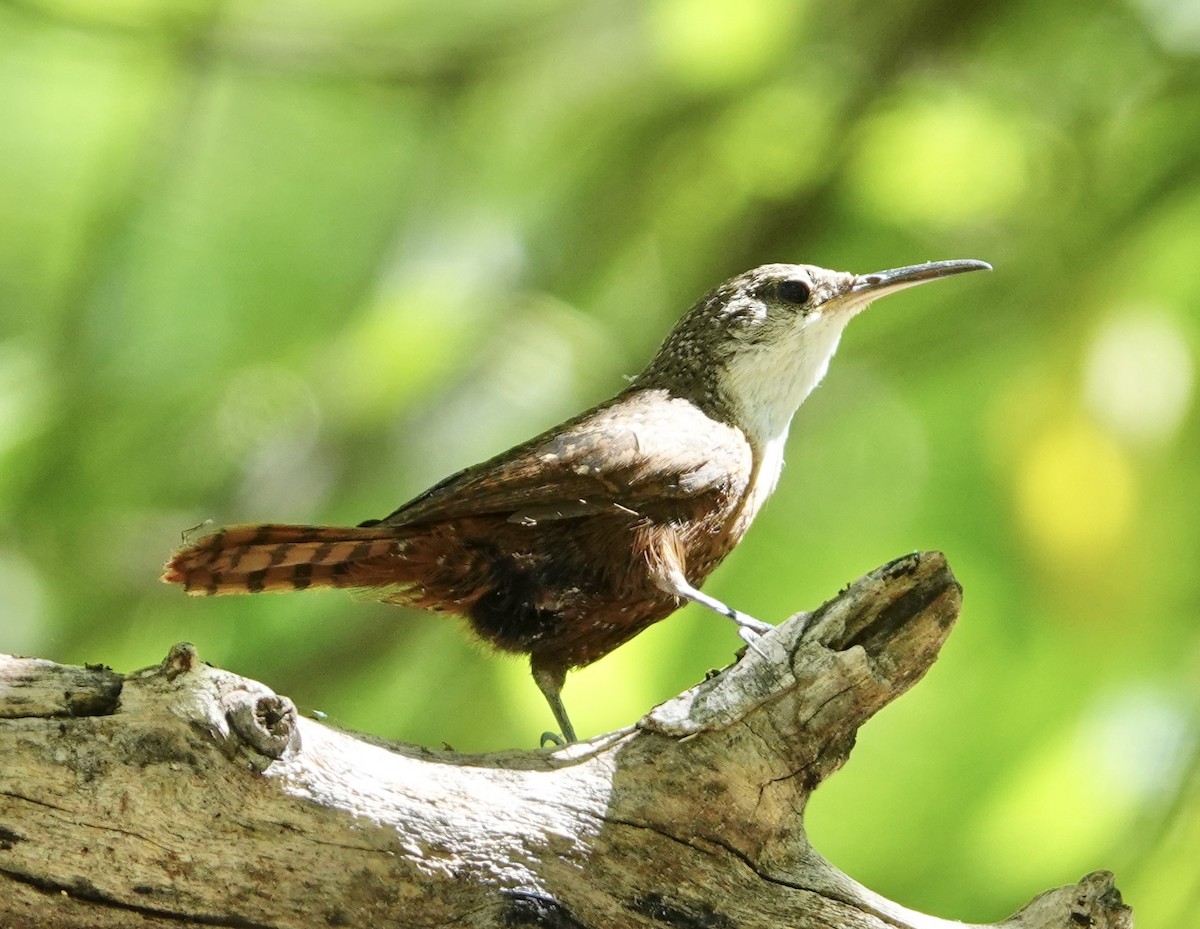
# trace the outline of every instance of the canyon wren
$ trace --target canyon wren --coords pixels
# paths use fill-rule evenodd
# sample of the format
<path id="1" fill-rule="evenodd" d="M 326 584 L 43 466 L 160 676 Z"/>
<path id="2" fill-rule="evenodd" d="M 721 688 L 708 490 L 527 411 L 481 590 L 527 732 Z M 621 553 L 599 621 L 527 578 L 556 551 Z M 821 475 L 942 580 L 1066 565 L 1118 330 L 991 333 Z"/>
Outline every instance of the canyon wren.
<path id="1" fill-rule="evenodd" d="M 163 579 L 197 596 L 331 587 L 364 589 L 388 602 L 461 615 L 484 641 L 500 650 L 529 654 L 532 673 L 568 742 L 576 738 L 560 695 L 567 671 L 593 663 L 690 600 L 731 618 L 747 643 L 771 628 L 697 589 L 739 542 L 780 478 L 788 429 L 796 410 L 824 376 L 847 322 L 880 296 L 958 273 L 991 269 L 984 261 L 951 259 L 858 276 L 807 265 L 769 264 L 733 277 L 700 299 L 674 327 L 647 368 L 616 396 L 518 446 L 445 479 L 384 518 L 349 527 L 267 524 L 224 528 L 183 547 L 167 563 Z"/>

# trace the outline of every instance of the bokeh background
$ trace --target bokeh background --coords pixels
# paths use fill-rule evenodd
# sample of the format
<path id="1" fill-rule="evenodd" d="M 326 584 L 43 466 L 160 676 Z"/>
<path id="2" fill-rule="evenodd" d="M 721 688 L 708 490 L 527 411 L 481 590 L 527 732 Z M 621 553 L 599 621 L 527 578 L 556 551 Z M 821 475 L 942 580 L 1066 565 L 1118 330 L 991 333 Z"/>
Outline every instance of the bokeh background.
<path id="1" fill-rule="evenodd" d="M 3 0 L 0 4 L 0 650 L 129 670 L 159 661 L 174 641 L 194 641 L 204 659 L 263 681 L 340 724 L 404 740 L 474 750 L 533 745 L 551 720 L 521 660 L 487 657 L 454 621 L 356 600 L 342 593 L 194 601 L 156 580 L 181 531 L 203 522 L 354 521 L 381 516 L 446 473 L 495 453 L 618 389 L 692 300 L 728 276 L 767 261 L 801 261 L 862 272 L 937 258 L 987 258 L 997 268 L 890 298 L 850 326 L 830 375 L 797 417 L 782 485 L 746 541 L 706 589 L 771 621 L 816 604 L 878 563 L 915 548 L 944 549 L 966 590 L 961 623 L 926 681 L 866 726 L 848 766 L 818 792 L 808 817 L 814 844 L 839 865 L 887 896 L 949 918 L 998 920 L 1042 889 L 1111 867 L 1144 926 L 1192 926 L 1200 903 L 1200 792 L 1196 739 L 1200 694 L 1200 424 L 1195 396 L 1200 294 L 1200 8 L 1194 0 L 865 3 L 840 0 L 438 1 Z M 569 681 L 565 699 L 582 734 L 620 727 L 728 660 L 740 643 L 727 623 L 691 607 Z"/>

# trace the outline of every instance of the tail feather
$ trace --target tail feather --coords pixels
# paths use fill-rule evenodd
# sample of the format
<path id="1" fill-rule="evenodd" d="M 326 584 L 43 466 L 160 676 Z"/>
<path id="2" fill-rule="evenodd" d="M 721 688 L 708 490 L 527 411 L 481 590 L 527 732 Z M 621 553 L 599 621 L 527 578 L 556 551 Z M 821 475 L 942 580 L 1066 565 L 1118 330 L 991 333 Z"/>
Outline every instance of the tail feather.
<path id="1" fill-rule="evenodd" d="M 180 549 L 166 565 L 162 579 L 168 583 L 181 584 L 190 595 L 214 595 L 297 590 L 317 586 L 349 587 L 394 585 L 403 582 L 397 571 L 406 542 L 393 529 L 379 526 L 346 528 L 315 526 L 266 524 L 225 528 Z"/>

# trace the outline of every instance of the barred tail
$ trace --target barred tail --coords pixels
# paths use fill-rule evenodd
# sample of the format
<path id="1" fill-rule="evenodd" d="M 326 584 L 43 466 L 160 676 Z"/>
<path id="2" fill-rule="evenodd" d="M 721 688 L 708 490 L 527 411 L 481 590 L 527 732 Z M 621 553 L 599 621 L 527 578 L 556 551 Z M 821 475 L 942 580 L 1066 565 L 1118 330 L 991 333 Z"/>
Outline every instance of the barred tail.
<path id="1" fill-rule="evenodd" d="M 344 587 L 388 586 L 405 583 L 403 551 L 406 542 L 393 529 L 377 526 L 348 528 L 299 525 L 268 524 L 224 528 L 179 550 L 164 567 L 163 582 L 181 584 L 189 595 L 203 595 L 253 593 L 264 591 L 289 591 L 321 586 Z"/>

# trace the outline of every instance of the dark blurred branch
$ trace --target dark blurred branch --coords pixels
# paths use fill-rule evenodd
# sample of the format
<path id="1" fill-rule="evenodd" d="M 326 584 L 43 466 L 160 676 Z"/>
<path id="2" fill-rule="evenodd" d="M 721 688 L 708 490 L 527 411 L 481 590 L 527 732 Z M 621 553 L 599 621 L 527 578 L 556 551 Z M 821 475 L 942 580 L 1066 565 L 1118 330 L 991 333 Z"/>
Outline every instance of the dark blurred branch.
<path id="1" fill-rule="evenodd" d="M 810 617 L 791 620 L 757 642 L 736 665 L 652 711 L 639 725 L 556 750 L 469 756 L 367 742 L 298 716 L 290 702 L 261 685 L 200 663 L 190 646 L 177 646 L 162 665 L 118 679 L 105 669 L 69 669 L 30 659 L 0 659 L 0 915 L 5 926 L 321 926 L 336 925 L 605 927 L 736 926 L 936 927 L 948 924 L 882 899 L 832 867 L 807 843 L 801 814 L 810 793 L 846 760 L 860 724 L 919 680 L 935 659 L 958 614 L 961 590 L 939 553 L 902 557 L 866 576 Z M 1131 927 L 1132 919 L 1107 873 L 1096 872 L 1074 886 L 1048 891 L 1002 927 Z"/>

